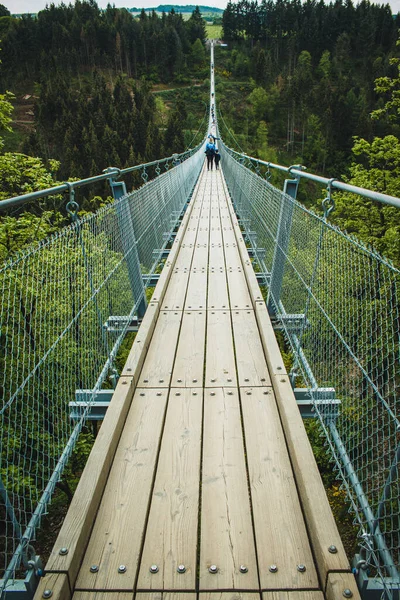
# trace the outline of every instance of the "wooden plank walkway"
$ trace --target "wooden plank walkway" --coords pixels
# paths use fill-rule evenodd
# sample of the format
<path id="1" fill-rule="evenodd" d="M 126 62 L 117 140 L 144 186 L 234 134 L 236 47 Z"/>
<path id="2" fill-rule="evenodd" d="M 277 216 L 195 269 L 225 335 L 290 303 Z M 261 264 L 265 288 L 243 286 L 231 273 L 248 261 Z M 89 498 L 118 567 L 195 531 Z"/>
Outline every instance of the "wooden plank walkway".
<path id="1" fill-rule="evenodd" d="M 343 589 L 350 589 L 355 599 L 359 596 L 326 497 L 281 357 L 221 171 L 203 171 L 121 376 L 118 386 L 48 564 L 37 598 L 47 589 L 63 600 L 262 600 L 342 600 Z"/>

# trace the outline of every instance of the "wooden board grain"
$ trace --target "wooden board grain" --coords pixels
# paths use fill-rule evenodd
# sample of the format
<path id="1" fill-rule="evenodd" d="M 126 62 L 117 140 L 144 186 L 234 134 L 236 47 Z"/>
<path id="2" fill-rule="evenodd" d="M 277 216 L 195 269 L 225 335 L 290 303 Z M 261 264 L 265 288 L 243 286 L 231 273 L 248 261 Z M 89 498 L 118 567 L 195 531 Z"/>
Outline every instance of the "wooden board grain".
<path id="1" fill-rule="evenodd" d="M 162 310 L 171 310 L 175 311 L 178 310 L 182 311 L 184 306 L 185 297 L 190 274 L 190 267 L 185 268 L 181 267 L 182 268 L 175 268 L 166 291 L 162 305 Z"/>
<path id="2" fill-rule="evenodd" d="M 261 597 L 259 593 L 249 592 L 227 591 L 215 591 L 213 592 L 201 592 L 199 595 L 199 600 L 261 600 Z"/>
<path id="3" fill-rule="evenodd" d="M 202 419 L 202 389 L 187 389 L 179 390 L 175 388 L 171 390 L 159 459 L 145 539 L 137 588 L 142 589 L 196 589 L 196 569 L 200 462 Z M 157 564 L 159 571 L 153 575 L 149 570 L 152 564 Z M 177 569 L 179 565 L 185 565 L 185 573 L 178 573 Z"/>
<path id="4" fill-rule="evenodd" d="M 175 354 L 182 316 L 182 312 L 178 311 L 168 311 L 162 310 L 159 315 L 153 336 L 151 345 L 148 351 L 140 376 L 138 384 L 141 388 L 168 387 L 171 377 Z"/>
<path id="5" fill-rule="evenodd" d="M 184 308 L 186 310 L 203 310 L 206 308 L 207 298 L 207 268 L 202 268 L 204 269 L 191 271 L 189 280 Z"/>
<path id="6" fill-rule="evenodd" d="M 223 268 L 219 269 L 210 268 L 208 275 L 207 302 L 207 309 L 226 310 L 230 308 L 227 282 L 225 270 Z"/>
<path id="7" fill-rule="evenodd" d="M 345 597 L 343 593 L 346 590 L 350 590 L 352 600 L 360 600 L 360 595 L 354 575 L 350 572 L 346 573 L 328 573 L 326 588 L 325 592 L 326 600 L 341 600 Z"/>
<path id="8" fill-rule="evenodd" d="M 252 502 L 261 589 L 289 589 L 314 588 L 318 589 L 319 585 L 296 486 L 272 388 L 262 388 L 241 388 L 240 393 L 246 444 L 246 451 Z M 303 573 L 297 569 L 297 565 L 304 565 L 306 569 Z M 271 572 L 270 565 L 276 565 L 277 571 Z"/>
<path id="9" fill-rule="evenodd" d="M 111 591 L 107 592 L 93 591 L 78 591 L 74 593 L 72 600 L 134 600 L 134 592 L 125 592 Z"/>
<path id="10" fill-rule="evenodd" d="M 129 376 L 133 377 L 134 385 L 137 385 L 140 373 L 150 344 L 157 320 L 159 312 L 159 304 L 156 302 L 151 302 L 148 306 L 138 332 L 135 338 L 127 359 L 121 374 L 123 376 Z"/>
<path id="11" fill-rule="evenodd" d="M 345 571 L 349 569 L 349 564 L 326 494 L 304 426 L 288 376 L 272 375 L 272 382 L 277 403 L 293 468 L 300 499 L 308 530 L 317 568 L 321 581 L 325 581 L 329 571 Z M 337 553 L 333 554 L 328 550 L 331 545 L 337 546 Z M 268 357 L 268 349 L 266 351 Z"/>
<path id="12" fill-rule="evenodd" d="M 183 314 L 182 324 L 180 332 L 173 373 L 171 381 L 171 386 L 176 387 L 203 387 L 203 381 L 204 364 L 205 346 L 206 324 L 206 310 L 200 311 L 185 311 Z"/>
<path id="13" fill-rule="evenodd" d="M 85 551 L 93 524 L 104 490 L 117 445 L 129 410 L 134 393 L 134 382 L 132 377 L 121 377 L 119 381 L 89 457 L 68 511 L 46 566 L 46 572 L 67 572 L 72 586 L 73 586 Z M 60 555 L 59 550 L 64 547 L 68 549 L 68 554 Z"/>
<path id="14" fill-rule="evenodd" d="M 33 600 L 43 600 L 43 594 L 45 590 L 50 590 L 52 593 L 51 598 L 55 600 L 70 600 L 72 595 L 67 575 L 58 573 L 46 573 L 39 581 L 38 587 Z"/>
<path id="15" fill-rule="evenodd" d="M 262 595 L 262 600 L 324 600 L 324 596 L 321 591 L 307 590 L 297 590 L 295 591 L 278 591 L 264 592 Z M 342 600 L 338 598 L 337 598 L 337 600 Z"/>
<path id="16" fill-rule="evenodd" d="M 264 302 L 255 302 L 255 314 L 262 342 L 264 348 L 268 348 L 268 355 L 270 359 L 268 362 L 268 367 L 270 374 L 281 375 L 286 375 L 287 373 L 282 356 L 266 306 Z"/>
<path id="17" fill-rule="evenodd" d="M 231 267 L 227 268 L 227 278 L 229 290 L 230 304 L 231 308 L 239 310 L 252 308 L 252 304 L 243 270 L 240 264 L 235 267 Z"/>
<path id="18" fill-rule="evenodd" d="M 118 447 L 94 526 L 88 547 L 83 560 L 76 584 L 76 589 L 119 590 L 132 590 L 135 582 L 153 481 L 164 417 L 168 391 L 164 389 L 137 389 L 131 407 Z M 126 572 L 120 574 L 118 567 L 125 564 Z M 90 572 L 93 565 L 98 567 L 97 572 Z"/>
<path id="19" fill-rule="evenodd" d="M 197 594 L 189 592 L 159 592 L 138 592 L 135 596 L 135 600 L 197 600 Z"/>
<path id="20" fill-rule="evenodd" d="M 205 387 L 237 387 L 237 381 L 231 318 L 230 311 L 220 311 L 208 310 L 207 327 L 206 367 L 205 374 Z"/>
<path id="21" fill-rule="evenodd" d="M 271 382 L 265 357 L 255 317 L 253 310 L 232 310 L 232 317 L 235 349 L 239 386 L 266 386 L 271 385 Z"/>
<path id="22" fill-rule="evenodd" d="M 204 424 L 203 441 L 201 527 L 199 577 L 199 586 L 201 590 L 224 589 L 258 589 L 258 577 L 245 462 L 238 392 L 234 389 L 215 388 L 204 390 Z M 209 567 L 216 564 L 218 571 L 214 574 L 209 573 Z M 249 570 L 245 573 L 240 573 L 240 565 L 245 565 Z"/>

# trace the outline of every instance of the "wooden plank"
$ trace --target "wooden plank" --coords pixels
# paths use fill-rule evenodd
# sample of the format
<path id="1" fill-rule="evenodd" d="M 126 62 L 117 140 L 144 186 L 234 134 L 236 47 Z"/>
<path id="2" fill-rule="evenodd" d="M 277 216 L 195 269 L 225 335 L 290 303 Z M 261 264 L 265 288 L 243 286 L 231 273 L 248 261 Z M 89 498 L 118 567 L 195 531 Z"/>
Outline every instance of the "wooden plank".
<path id="1" fill-rule="evenodd" d="M 241 259 L 239 251 L 237 247 L 236 239 L 232 233 L 228 242 L 224 231 L 224 248 L 226 267 L 228 268 L 230 267 L 235 268 L 242 267 Z"/>
<path id="2" fill-rule="evenodd" d="M 186 310 L 203 310 L 206 308 L 207 296 L 207 272 L 205 268 L 200 270 L 191 271 L 190 275 L 184 309 Z"/>
<path id="3" fill-rule="evenodd" d="M 157 320 L 159 312 L 159 304 L 155 302 L 151 302 L 147 308 L 141 324 L 138 331 L 121 374 L 123 376 L 129 376 L 133 377 L 134 385 L 136 385 L 150 344 Z"/>
<path id="4" fill-rule="evenodd" d="M 202 311 L 185 311 L 183 317 L 176 355 L 173 374 L 171 381 L 171 386 L 178 387 L 202 387 L 203 383 L 205 344 L 206 320 L 206 310 Z"/>
<path id="5" fill-rule="evenodd" d="M 349 567 L 348 561 L 325 491 L 294 395 L 288 376 L 272 375 L 272 383 L 295 477 L 301 503 L 317 567 L 321 581 L 325 581 L 329 571 L 346 571 Z M 269 348 L 264 348 L 269 363 L 273 364 L 273 360 L 269 353 Z M 331 545 L 337 546 L 337 553 L 333 554 L 328 550 Z"/>
<path id="6" fill-rule="evenodd" d="M 208 264 L 208 252 L 209 254 L 208 245 L 208 236 L 206 241 L 204 243 L 203 239 L 200 243 L 196 241 L 196 245 L 193 257 L 192 265 L 191 266 L 192 270 L 194 269 L 199 270 L 203 268 L 206 269 Z"/>
<path id="7" fill-rule="evenodd" d="M 74 593 L 72 600 L 133 600 L 134 596 L 134 592 L 125 592 L 111 591 L 107 592 L 93 591 L 78 591 Z"/>
<path id="8" fill-rule="evenodd" d="M 222 237 L 218 236 L 218 232 L 210 232 L 215 234 L 210 242 L 209 255 L 209 259 L 208 263 L 209 265 L 209 269 L 213 268 L 216 269 L 221 269 L 219 268 L 225 269 L 225 265 L 224 250 L 222 243 Z"/>
<path id="9" fill-rule="evenodd" d="M 253 307 L 242 268 L 239 264 L 236 268 L 227 268 L 227 278 L 229 290 L 230 304 L 232 309 L 247 309 Z"/>
<path id="10" fill-rule="evenodd" d="M 197 594 L 189 592 L 138 592 L 135 596 L 135 600 L 197 600 Z"/>
<path id="11" fill-rule="evenodd" d="M 208 274 L 207 304 L 207 309 L 229 309 L 230 305 L 229 300 L 227 283 L 225 269 L 211 269 Z"/>
<path id="12" fill-rule="evenodd" d="M 201 592 L 199 595 L 199 600 L 260 600 L 260 594 L 252 592 L 243 592 L 230 591 L 226 592 Z"/>
<path id="13" fill-rule="evenodd" d="M 76 578 L 106 483 L 109 471 L 134 393 L 134 383 L 132 377 L 121 377 L 119 381 L 89 457 L 68 511 L 46 566 L 46 571 L 68 572 L 70 582 L 73 587 Z M 68 554 L 64 555 L 59 554 L 60 548 L 68 548 Z"/>
<path id="14" fill-rule="evenodd" d="M 171 274 L 175 265 L 181 245 L 181 242 L 186 238 L 189 243 L 191 234 L 189 226 L 190 217 L 199 191 L 199 182 L 198 182 L 194 191 L 193 198 L 187 207 L 174 241 L 169 253 L 168 258 L 160 275 L 160 277 L 153 294 L 152 300 L 155 301 L 162 302 L 170 279 Z"/>
<path id="15" fill-rule="evenodd" d="M 264 302 L 255 302 L 255 313 L 258 326 L 263 347 L 268 349 L 270 360 L 268 367 L 270 374 L 283 375 L 287 374 L 283 359 L 280 350 L 266 306 Z"/>
<path id="16" fill-rule="evenodd" d="M 321 591 L 309 590 L 297 590 L 295 591 L 276 591 L 266 592 L 262 593 L 262 600 L 324 600 L 324 596 Z M 339 597 L 335 600 L 341 600 Z"/>
<path id="17" fill-rule="evenodd" d="M 202 391 L 197 389 L 174 390 L 170 395 L 152 500 L 137 587 L 141 589 L 196 589 L 196 569 L 200 464 L 202 417 Z M 152 574 L 149 567 L 154 564 L 158 565 L 159 572 Z M 186 572 L 178 573 L 178 565 L 184 565 Z"/>
<path id="18" fill-rule="evenodd" d="M 232 317 L 235 348 L 239 386 L 270 386 L 271 382 L 263 349 L 261 342 L 256 320 L 253 310 L 240 310 L 238 311 L 232 311 Z"/>
<path id="19" fill-rule="evenodd" d="M 72 596 L 67 575 L 58 573 L 46 573 L 43 577 L 39 579 L 38 587 L 33 600 L 43 600 L 43 594 L 45 590 L 49 590 L 52 592 L 51 596 L 52 600 L 70 600 Z"/>
<path id="20" fill-rule="evenodd" d="M 158 387 L 163 388 L 168 387 L 170 380 L 174 361 L 175 353 L 180 327 L 182 315 L 181 311 L 166 311 L 164 310 L 160 312 L 151 343 L 140 376 L 138 384 L 141 388 L 149 388 Z"/>
<path id="21" fill-rule="evenodd" d="M 329 573 L 328 575 L 325 593 L 326 600 L 336 600 L 348 597 L 344 595 L 344 590 L 350 590 L 352 600 L 360 600 L 360 595 L 354 575 L 349 572 L 345 573 Z"/>
<path id="22" fill-rule="evenodd" d="M 205 377 L 205 387 L 237 387 L 237 382 L 235 361 L 232 330 L 231 316 L 229 311 L 208 311 L 207 326 L 206 370 Z"/>
<path id="23" fill-rule="evenodd" d="M 183 310 L 187 287 L 190 274 L 190 267 L 186 268 L 175 268 L 170 280 L 162 305 L 162 310 Z"/>
<path id="24" fill-rule="evenodd" d="M 135 582 L 153 481 L 164 417 L 168 390 L 162 389 L 137 389 L 118 447 L 94 526 L 87 550 L 83 559 L 76 585 L 76 590 L 132 590 Z M 119 572 L 119 565 L 123 565 L 127 568 L 124 573 Z M 99 569 L 95 572 L 90 572 L 93 565 Z"/>
<path id="25" fill-rule="evenodd" d="M 319 588 L 318 580 L 292 470 L 272 388 L 241 388 L 240 391 L 249 475 L 261 589 Z M 303 573 L 297 569 L 297 565 L 304 565 L 306 569 Z M 270 565 L 276 565 L 277 572 L 270 571 Z"/>
<path id="26" fill-rule="evenodd" d="M 203 447 L 201 531 L 199 577 L 199 586 L 201 590 L 220 589 L 258 589 L 258 577 L 248 490 L 238 393 L 235 389 L 214 388 L 205 390 Z M 209 567 L 215 564 L 218 570 L 215 574 L 209 573 Z M 240 565 L 245 565 L 249 570 L 245 573 L 240 573 Z"/>

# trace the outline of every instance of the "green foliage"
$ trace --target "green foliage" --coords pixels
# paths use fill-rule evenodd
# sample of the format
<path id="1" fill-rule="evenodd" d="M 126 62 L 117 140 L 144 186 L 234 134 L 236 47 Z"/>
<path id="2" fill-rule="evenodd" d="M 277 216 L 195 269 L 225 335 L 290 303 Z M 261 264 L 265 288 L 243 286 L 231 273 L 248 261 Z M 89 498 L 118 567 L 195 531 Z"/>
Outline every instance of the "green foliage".
<path id="1" fill-rule="evenodd" d="M 57 172 L 60 165 L 58 161 L 50 160 L 49 163 L 50 172 L 42 159 L 33 157 L 18 153 L 6 153 L 0 155 L 0 200 L 8 198 L 15 195 L 19 195 L 46 188 L 52 187 L 56 184 L 52 174 Z"/>
<path id="2" fill-rule="evenodd" d="M 13 106 L 10 101 L 14 98 L 13 94 L 7 91 L 3 94 L 0 94 L 0 134 L 2 130 L 11 131 L 10 122 L 11 124 L 12 119 L 11 115 L 13 111 Z M 4 143 L 3 139 L 0 135 L 0 152 L 3 147 Z"/>

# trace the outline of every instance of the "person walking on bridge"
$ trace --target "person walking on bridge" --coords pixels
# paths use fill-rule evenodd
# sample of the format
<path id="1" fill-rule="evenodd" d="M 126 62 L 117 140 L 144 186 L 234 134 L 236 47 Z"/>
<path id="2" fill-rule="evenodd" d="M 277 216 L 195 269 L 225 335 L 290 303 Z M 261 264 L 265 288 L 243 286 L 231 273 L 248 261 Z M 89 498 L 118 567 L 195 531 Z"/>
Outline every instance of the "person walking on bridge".
<path id="1" fill-rule="evenodd" d="M 215 152 L 215 145 L 212 140 L 211 135 L 206 145 L 206 149 L 205 152 L 207 159 L 207 170 L 213 169 L 213 163 Z"/>
<path id="2" fill-rule="evenodd" d="M 216 170 L 220 169 L 219 168 L 219 164 L 221 157 L 219 153 L 218 149 L 215 150 L 214 159 Z"/>

